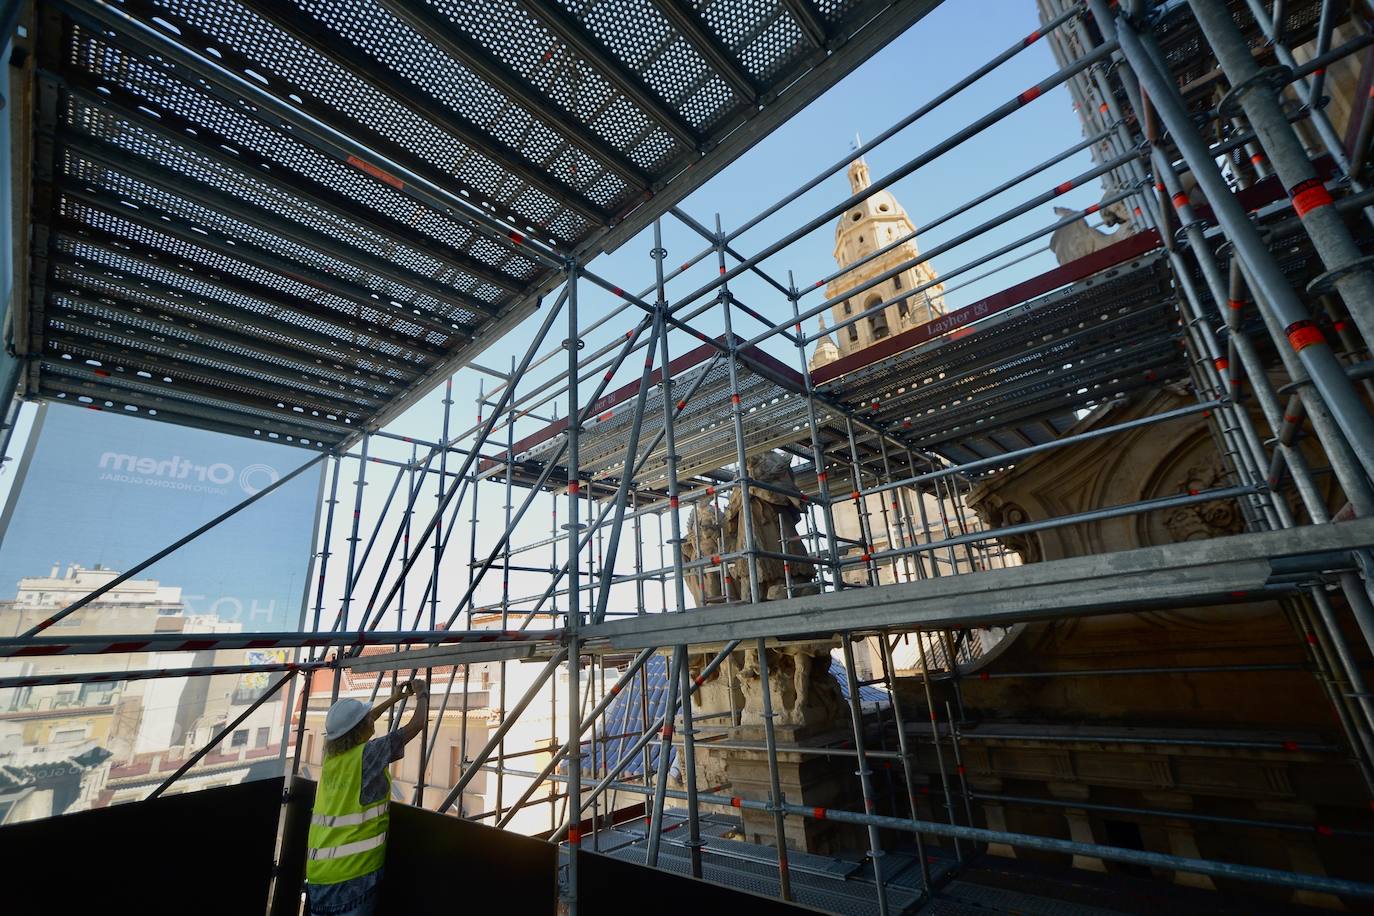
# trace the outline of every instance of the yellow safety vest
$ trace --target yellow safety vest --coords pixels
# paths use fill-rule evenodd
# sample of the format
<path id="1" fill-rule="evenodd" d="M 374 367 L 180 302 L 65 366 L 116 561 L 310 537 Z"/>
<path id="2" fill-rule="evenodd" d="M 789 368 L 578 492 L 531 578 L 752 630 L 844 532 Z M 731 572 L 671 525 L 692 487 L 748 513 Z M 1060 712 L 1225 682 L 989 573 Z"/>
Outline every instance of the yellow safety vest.
<path id="1" fill-rule="evenodd" d="M 365 744 L 360 744 L 346 752 L 326 758 L 317 791 L 308 839 L 306 878 L 310 884 L 334 884 L 364 876 L 380 869 L 385 863 L 391 781 L 390 774 L 384 770 L 388 791 L 380 802 L 366 806 L 360 803 L 362 775 L 362 755 Z"/>

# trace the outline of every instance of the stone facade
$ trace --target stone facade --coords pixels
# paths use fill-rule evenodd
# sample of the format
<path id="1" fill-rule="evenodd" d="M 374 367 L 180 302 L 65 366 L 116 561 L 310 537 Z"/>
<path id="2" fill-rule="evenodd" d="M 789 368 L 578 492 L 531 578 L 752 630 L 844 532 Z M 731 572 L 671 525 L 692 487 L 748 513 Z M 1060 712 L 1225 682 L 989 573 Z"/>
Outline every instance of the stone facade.
<path id="1" fill-rule="evenodd" d="M 1201 822 L 1191 814 L 1315 824 L 1358 822 L 1365 793 L 1356 770 L 1339 750 L 1344 742 L 1328 696 L 1310 669 L 1309 647 L 1293 622 L 1300 609 L 1286 602 L 1245 602 L 1020 624 L 987 656 L 964 668 L 960 682 L 935 685 L 942 696 L 958 695 L 966 712 L 963 752 L 970 790 L 1013 800 L 984 800 L 976 812 L 988 827 L 1313 872 L 1354 876 L 1353 862 L 1374 852 L 1366 842 L 1325 843 L 1321 831 L 1279 830 Z M 969 501 L 990 525 L 1001 526 L 1229 484 L 1204 418 L 1197 415 L 1038 455 L 977 486 Z M 1051 529 L 1007 542 L 1027 563 L 1239 533 L 1244 527 L 1239 505 L 1229 499 Z M 1189 403 L 1184 392 L 1164 389 L 1099 409 L 1079 422 L 1074 432 L 1154 414 Z M 1199 887 L 1231 888 L 1223 879 L 1160 872 L 1158 876 Z M 1298 892 L 1286 900 L 1340 909 L 1348 903 L 1329 896 Z M 1135 676 L 1046 676 L 1057 672 L 1146 668 Z M 1178 818 L 1095 810 L 1094 805 L 1178 811 Z M 1063 857 L 1062 863 L 1102 871 L 1122 868 L 1100 860 Z M 912 705 L 924 705 L 922 690 L 915 681 L 900 686 Z M 1171 672 L 1162 669 L 1219 667 L 1250 670 Z M 997 846 L 991 851 L 1024 857 L 1027 853 Z"/>

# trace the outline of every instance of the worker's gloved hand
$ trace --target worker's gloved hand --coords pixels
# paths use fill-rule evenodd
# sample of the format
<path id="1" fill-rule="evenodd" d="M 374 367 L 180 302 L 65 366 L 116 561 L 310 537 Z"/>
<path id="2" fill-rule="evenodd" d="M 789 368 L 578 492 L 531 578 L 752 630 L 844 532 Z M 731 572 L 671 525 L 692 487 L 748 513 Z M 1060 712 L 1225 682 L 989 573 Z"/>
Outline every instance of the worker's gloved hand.
<path id="1" fill-rule="evenodd" d="M 430 692 L 426 681 L 418 678 L 407 682 L 406 687 L 409 688 L 410 695 L 426 696 Z"/>

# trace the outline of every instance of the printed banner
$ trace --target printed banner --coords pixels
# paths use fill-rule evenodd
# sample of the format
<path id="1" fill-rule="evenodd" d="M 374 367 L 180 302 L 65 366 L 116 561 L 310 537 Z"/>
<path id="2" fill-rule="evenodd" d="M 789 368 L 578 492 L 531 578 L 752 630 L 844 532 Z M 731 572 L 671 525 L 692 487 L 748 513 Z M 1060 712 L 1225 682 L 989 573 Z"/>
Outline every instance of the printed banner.
<path id="1" fill-rule="evenodd" d="M 11 498 L 9 521 L 0 538 L 0 601 L 18 598 L 18 607 L 58 609 L 266 487 L 313 456 L 302 449 L 139 418 L 54 404 L 48 408 L 24 478 Z M 113 593 L 106 617 L 125 616 L 146 625 L 149 602 L 164 616 L 183 615 L 187 630 L 293 630 L 297 627 L 311 550 L 321 472 L 312 469 L 147 569 Z M 140 632 L 116 627 L 107 632 Z"/>

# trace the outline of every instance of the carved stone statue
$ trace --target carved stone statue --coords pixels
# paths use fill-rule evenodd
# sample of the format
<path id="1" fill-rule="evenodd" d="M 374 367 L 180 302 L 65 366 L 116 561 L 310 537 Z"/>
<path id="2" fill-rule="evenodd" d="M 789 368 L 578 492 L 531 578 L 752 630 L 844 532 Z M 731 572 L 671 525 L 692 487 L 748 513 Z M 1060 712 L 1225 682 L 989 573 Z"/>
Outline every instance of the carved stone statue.
<path id="1" fill-rule="evenodd" d="M 1128 226 L 1119 229 L 1114 233 L 1105 233 L 1099 229 L 1088 226 L 1084 220 L 1077 220 L 1058 229 L 1051 235 L 1049 245 L 1059 263 L 1064 264 L 1074 261 L 1107 247 L 1126 238 L 1132 234 Z M 1079 211 L 1055 206 L 1054 211 L 1057 217 L 1063 218 L 1075 215 Z M 1104 224 L 1112 225 L 1106 219 L 1104 213 Z"/>
<path id="2" fill-rule="evenodd" d="M 769 452 L 747 459 L 749 479 L 797 493 L 796 497 L 762 486 L 750 487 L 750 516 L 756 549 L 771 553 L 803 554 L 803 545 L 797 531 L 803 501 L 791 471 L 790 458 L 777 452 Z M 787 597 L 787 584 L 790 579 L 793 596 L 814 593 L 815 566 L 807 561 L 785 561 L 773 556 L 757 556 L 756 561 L 760 600 L 773 600 Z M 724 547 L 727 552 L 744 551 L 748 546 L 743 514 L 744 504 L 742 489 L 736 488 L 731 493 L 724 520 Z M 742 557 L 731 562 L 732 578 L 741 599 L 749 601 L 751 594 L 749 558 Z"/>
<path id="3" fill-rule="evenodd" d="M 1244 520 L 1235 501 L 1227 498 L 1180 507 L 1167 515 L 1162 522 L 1175 542 L 1207 539 L 1241 533 L 1244 529 Z M 1189 467 L 1184 471 L 1181 489 L 1192 494 L 1226 485 L 1226 475 L 1218 457 Z"/>
<path id="4" fill-rule="evenodd" d="M 709 559 L 722 553 L 721 543 L 722 521 L 721 514 L 713 503 L 703 499 L 693 510 L 683 534 L 682 555 L 685 564 L 700 559 Z M 718 564 L 689 571 L 686 577 L 686 583 L 693 596 L 698 607 L 719 602 L 723 595 L 726 600 L 735 600 L 738 596 L 732 580 L 733 573 L 727 573 L 724 581 Z"/>
<path id="5" fill-rule="evenodd" d="M 1124 201 L 1117 201 L 1100 207 L 1098 212 L 1104 226 L 1118 227 L 1115 232 L 1110 233 L 1088 226 L 1087 222 L 1081 219 L 1060 228 L 1051 235 L 1049 245 L 1061 265 L 1078 259 L 1130 237 L 1136 232 L 1130 224 L 1130 214 Z M 1054 207 L 1055 215 L 1061 219 L 1078 214 L 1077 210 Z"/>
<path id="6" fill-rule="evenodd" d="M 787 726 L 827 726 L 841 720 L 847 713 L 844 700 L 830 671 L 831 659 L 828 652 L 817 652 L 813 647 L 793 645 L 767 649 L 770 697 L 777 724 Z M 741 721 L 744 726 L 763 722 L 762 681 L 757 650 L 748 650 L 739 675 L 739 688 L 743 698 Z"/>
<path id="7" fill-rule="evenodd" d="M 985 519 L 989 527 L 998 529 L 1011 527 L 1027 523 L 1032 520 L 1028 512 L 1017 503 L 1009 501 L 994 493 L 989 495 L 978 505 L 977 510 Z M 1039 562 L 1044 559 L 1041 543 L 1036 533 L 1032 532 L 1018 535 L 1007 535 L 999 539 L 1003 546 L 1017 554 L 1023 564 Z"/>
<path id="8" fill-rule="evenodd" d="M 771 699 L 778 723 L 795 726 L 832 721 L 834 716 L 846 714 L 843 700 L 829 671 L 830 659 L 828 648 L 789 646 L 767 650 Z M 805 551 L 797 529 L 802 516 L 803 499 L 791 471 L 789 458 L 781 453 L 769 452 L 747 459 L 749 479 L 769 486 L 750 486 L 749 506 L 755 544 L 759 550 L 774 554 L 802 555 Z M 703 501 L 695 507 L 684 533 L 682 549 L 684 561 L 743 551 L 747 548 L 742 490 L 734 489 L 722 517 L 713 504 Z M 758 556 L 756 566 L 761 601 L 787 598 L 789 581 L 793 596 L 816 592 L 815 565 L 805 560 L 783 560 L 775 556 Z M 689 572 L 686 581 L 699 606 L 718 600 L 749 600 L 751 592 L 749 562 L 743 557 L 728 562 L 729 575 L 723 584 L 716 567 Z M 743 724 L 762 722 L 762 684 L 757 649 L 742 653 L 735 697 L 740 705 Z M 696 666 L 704 663 L 704 658 L 693 661 Z M 795 497 L 779 490 L 796 492 Z"/>

